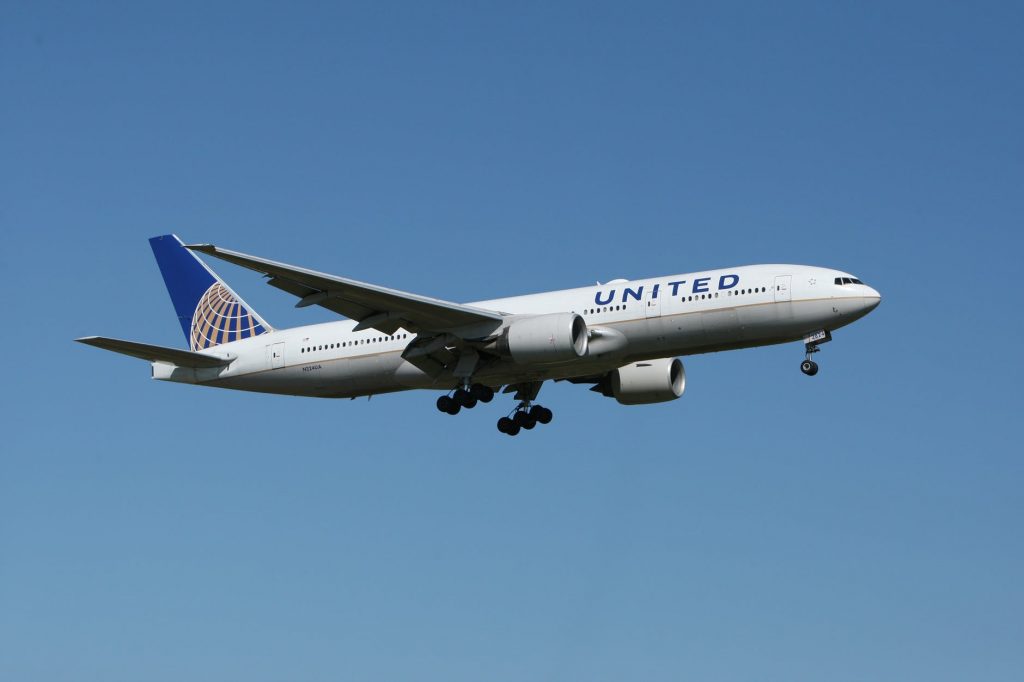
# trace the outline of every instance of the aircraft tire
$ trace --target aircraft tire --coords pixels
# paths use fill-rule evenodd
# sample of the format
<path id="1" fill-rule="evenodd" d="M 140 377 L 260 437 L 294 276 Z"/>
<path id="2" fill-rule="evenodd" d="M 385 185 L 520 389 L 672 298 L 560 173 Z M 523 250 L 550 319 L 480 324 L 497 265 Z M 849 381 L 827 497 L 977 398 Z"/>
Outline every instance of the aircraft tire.
<path id="1" fill-rule="evenodd" d="M 817 374 L 819 369 L 817 363 L 810 360 L 806 360 L 801 363 L 801 370 L 805 375 L 809 376 L 813 376 Z"/>
<path id="2" fill-rule="evenodd" d="M 487 403 L 491 402 L 494 396 L 494 390 L 487 386 L 480 384 L 474 384 L 470 389 L 470 394 L 480 402 Z"/>
<path id="3" fill-rule="evenodd" d="M 553 414 L 551 410 L 540 405 L 534 405 L 530 410 L 529 414 L 540 424 L 549 424 L 553 417 Z"/>
<path id="4" fill-rule="evenodd" d="M 477 403 L 477 399 L 471 395 L 468 391 L 461 389 L 456 390 L 452 397 L 457 404 L 468 409 L 472 409 Z"/>

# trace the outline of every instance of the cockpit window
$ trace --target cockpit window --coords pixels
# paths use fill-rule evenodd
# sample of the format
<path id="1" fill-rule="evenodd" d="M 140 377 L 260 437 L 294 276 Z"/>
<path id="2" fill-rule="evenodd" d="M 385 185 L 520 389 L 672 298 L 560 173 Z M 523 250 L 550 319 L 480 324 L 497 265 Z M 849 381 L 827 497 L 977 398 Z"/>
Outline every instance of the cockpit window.
<path id="1" fill-rule="evenodd" d="M 837 285 L 856 284 L 863 285 L 862 281 L 856 278 L 848 277 L 837 277 L 833 282 Z"/>

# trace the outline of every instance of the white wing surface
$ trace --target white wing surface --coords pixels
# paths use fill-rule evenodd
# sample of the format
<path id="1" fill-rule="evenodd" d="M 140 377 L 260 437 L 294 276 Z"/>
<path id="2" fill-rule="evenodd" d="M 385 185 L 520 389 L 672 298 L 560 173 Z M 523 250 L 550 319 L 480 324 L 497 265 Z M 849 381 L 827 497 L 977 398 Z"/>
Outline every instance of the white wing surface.
<path id="1" fill-rule="evenodd" d="M 359 322 L 355 329 L 374 328 L 386 334 L 393 334 L 399 327 L 418 333 L 459 332 L 457 330 L 476 327 L 493 328 L 500 325 L 503 317 L 501 313 L 391 289 L 281 263 L 217 247 L 211 244 L 195 244 L 187 248 L 260 272 L 268 277 L 268 283 L 300 298 L 297 308 L 316 304 Z"/>

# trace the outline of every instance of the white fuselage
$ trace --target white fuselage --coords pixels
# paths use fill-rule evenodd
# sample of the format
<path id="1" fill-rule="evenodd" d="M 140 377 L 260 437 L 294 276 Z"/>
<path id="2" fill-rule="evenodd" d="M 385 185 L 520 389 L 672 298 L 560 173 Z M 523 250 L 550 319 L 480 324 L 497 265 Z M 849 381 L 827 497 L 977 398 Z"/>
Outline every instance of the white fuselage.
<path id="1" fill-rule="evenodd" d="M 879 292 L 864 284 L 836 284 L 837 278 L 850 277 L 847 273 L 825 268 L 795 265 L 756 265 L 637 280 L 619 280 L 594 286 L 478 302 L 469 305 L 510 315 L 539 315 L 569 311 L 582 315 L 593 335 L 588 355 L 571 361 L 542 367 L 518 365 L 510 359 L 488 363 L 474 374 L 474 380 L 493 386 L 523 382 L 591 376 L 606 373 L 629 362 L 750 347 L 794 341 L 818 330 L 832 331 L 861 318 L 879 304 Z M 372 329 L 354 331 L 355 321 L 347 320 L 275 331 L 210 348 L 208 354 L 235 358 L 227 367 L 194 370 L 154 362 L 153 378 L 251 391 L 320 397 L 356 397 L 416 388 L 447 390 L 461 383 L 450 368 L 431 376 L 401 357 L 416 335 L 401 329 L 391 336 Z"/>

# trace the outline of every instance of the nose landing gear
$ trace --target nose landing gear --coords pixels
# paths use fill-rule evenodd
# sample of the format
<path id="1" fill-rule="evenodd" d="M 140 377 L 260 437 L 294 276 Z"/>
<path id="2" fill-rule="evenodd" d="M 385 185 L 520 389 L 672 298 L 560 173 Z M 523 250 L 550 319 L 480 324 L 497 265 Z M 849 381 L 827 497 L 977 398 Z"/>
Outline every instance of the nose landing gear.
<path id="1" fill-rule="evenodd" d="M 819 369 L 817 363 L 811 360 L 812 355 L 820 351 L 816 342 L 808 342 L 804 344 L 806 353 L 805 359 L 801 364 L 800 368 L 803 373 L 808 376 L 813 376 L 817 374 Z"/>
<path id="2" fill-rule="evenodd" d="M 812 333 L 804 337 L 805 349 L 806 352 L 805 359 L 800 365 L 801 372 L 808 376 L 815 376 L 818 372 L 818 364 L 811 359 L 813 354 L 819 352 L 819 345 L 832 340 L 831 334 L 826 328 Z"/>

